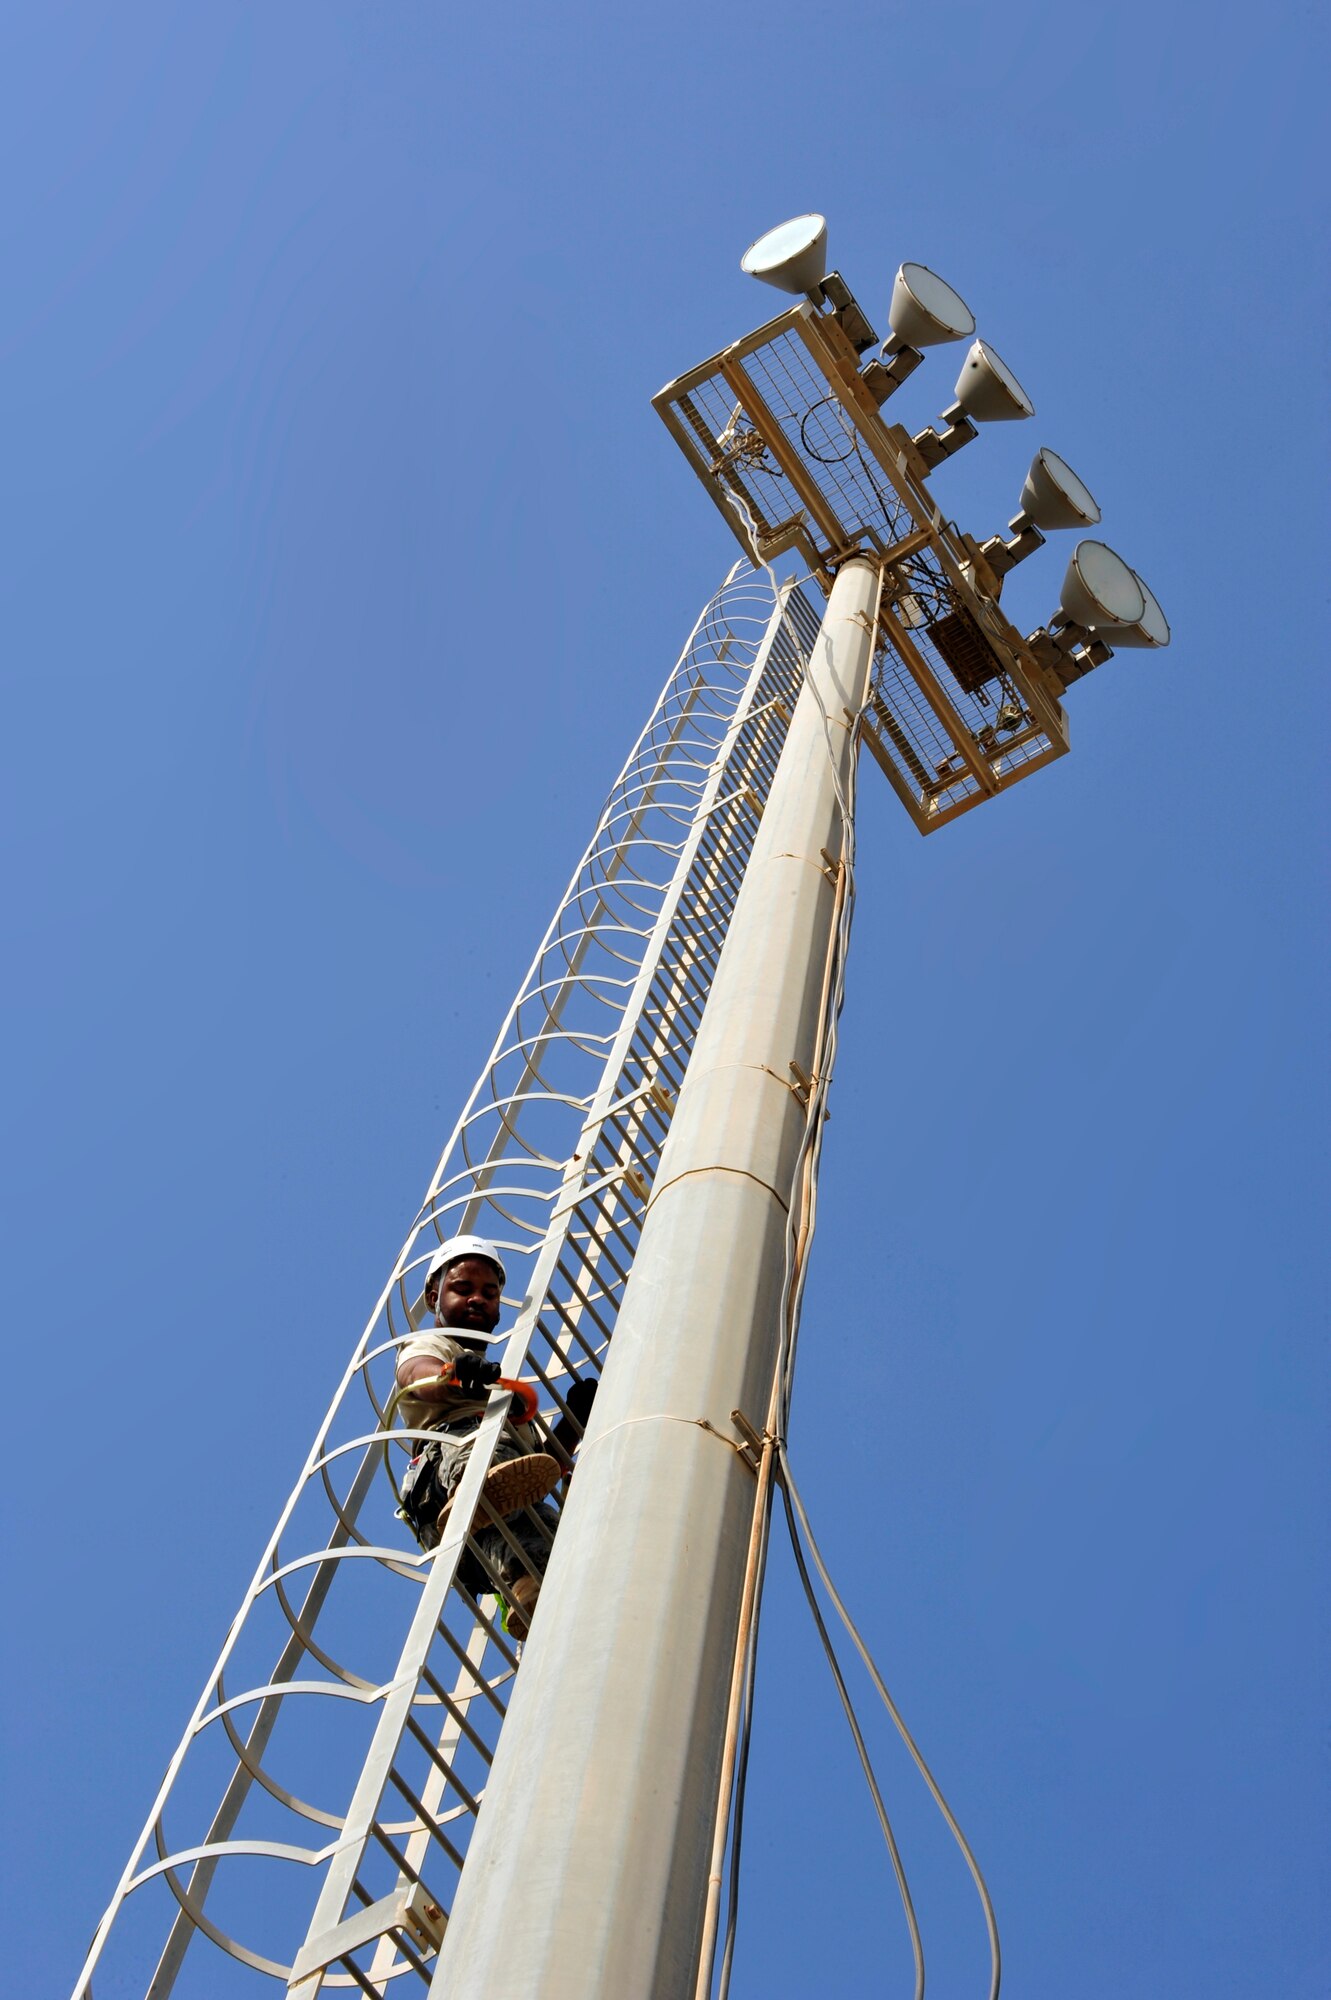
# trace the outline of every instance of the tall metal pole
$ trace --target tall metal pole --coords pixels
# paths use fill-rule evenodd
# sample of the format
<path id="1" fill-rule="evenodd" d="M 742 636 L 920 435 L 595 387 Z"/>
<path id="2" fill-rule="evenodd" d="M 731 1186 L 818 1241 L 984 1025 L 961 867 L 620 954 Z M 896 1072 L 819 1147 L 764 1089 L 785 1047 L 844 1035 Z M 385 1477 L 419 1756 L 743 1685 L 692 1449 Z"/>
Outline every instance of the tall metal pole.
<path id="1" fill-rule="evenodd" d="M 430 1992 L 458 2000 L 683 2000 L 694 1993 L 736 1630 L 753 1505 L 753 1471 L 731 1446 L 733 1409 L 764 1422 L 779 1345 L 779 1310 L 792 1183 L 806 1117 L 797 1077 L 810 1070 L 836 897 L 830 863 L 843 849 L 842 805 L 872 661 L 878 567 L 860 557 L 837 573 L 664 1150 L 604 1376 Z"/>

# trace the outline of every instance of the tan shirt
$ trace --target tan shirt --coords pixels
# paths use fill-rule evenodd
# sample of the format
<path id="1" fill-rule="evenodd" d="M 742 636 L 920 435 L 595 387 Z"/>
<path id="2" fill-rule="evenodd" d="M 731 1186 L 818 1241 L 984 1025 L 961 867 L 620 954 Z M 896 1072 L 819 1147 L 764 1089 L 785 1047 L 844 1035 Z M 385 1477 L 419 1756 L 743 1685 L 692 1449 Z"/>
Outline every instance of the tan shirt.
<path id="1" fill-rule="evenodd" d="M 407 1429 L 424 1429 L 480 1417 L 487 1407 L 489 1397 L 467 1398 L 454 1391 L 444 1398 L 430 1400 L 413 1394 L 409 1388 L 400 1394 L 397 1411 Z M 447 1369 L 465 1349 L 464 1345 L 451 1337 L 446 1329 L 438 1328 L 419 1332 L 398 1351 L 397 1366 L 422 1359 L 436 1361 L 441 1372 Z M 541 1449 L 536 1434 L 531 1425 L 509 1425 L 510 1432 L 526 1452 Z"/>

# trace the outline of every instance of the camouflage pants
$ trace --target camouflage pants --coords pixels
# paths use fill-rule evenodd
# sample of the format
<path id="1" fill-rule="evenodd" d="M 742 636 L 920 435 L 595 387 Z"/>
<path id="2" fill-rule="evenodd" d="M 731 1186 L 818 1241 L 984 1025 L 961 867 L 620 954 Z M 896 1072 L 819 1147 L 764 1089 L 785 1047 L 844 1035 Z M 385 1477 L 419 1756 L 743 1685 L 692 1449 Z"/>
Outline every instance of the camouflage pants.
<path id="1" fill-rule="evenodd" d="M 549 1505 L 542 1503 L 503 1522 L 503 1529 L 478 1517 L 470 1539 L 503 1583 L 510 1584 L 528 1572 L 511 1546 L 509 1537 L 521 1547 L 537 1576 L 544 1576 L 551 1541 L 559 1518 Z M 474 1431 L 456 1439 L 444 1433 L 427 1447 L 433 1476 L 424 1482 L 419 1502 L 412 1493 L 418 1538 L 427 1549 L 437 1547 L 440 1539 L 435 1526 L 438 1513 L 457 1491 L 465 1472 L 474 1440 Z M 463 1552 L 458 1579 L 474 1597 L 493 1590 L 491 1580 L 469 1549 Z M 523 1456 L 522 1447 L 505 1431 L 495 1447 L 492 1464 Z"/>

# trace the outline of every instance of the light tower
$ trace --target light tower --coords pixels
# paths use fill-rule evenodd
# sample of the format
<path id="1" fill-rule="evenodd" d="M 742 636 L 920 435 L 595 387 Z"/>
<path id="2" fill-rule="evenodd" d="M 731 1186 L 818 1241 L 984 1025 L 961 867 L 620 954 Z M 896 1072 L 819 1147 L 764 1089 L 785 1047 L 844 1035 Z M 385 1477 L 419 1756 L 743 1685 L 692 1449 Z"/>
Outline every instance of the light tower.
<path id="1" fill-rule="evenodd" d="M 1052 451 L 1036 454 L 1008 535 L 977 541 L 944 520 L 926 482 L 988 422 L 1029 416 L 1031 402 L 989 345 L 973 341 L 939 427 L 908 436 L 881 409 L 931 344 L 971 338 L 976 323 L 959 295 L 923 265 L 901 266 L 882 344 L 839 274 L 826 274 L 823 220 L 810 216 L 760 238 L 744 268 L 798 296 L 796 305 L 662 390 L 655 404 L 739 540 L 744 555 L 704 612 L 613 792 L 456 1129 L 245 1598 L 74 1990 L 88 1996 L 104 1962 L 125 1993 L 360 1992 L 678 2000 L 706 1990 L 733 1739 L 737 1648 L 760 1581 L 763 1532 L 788 1410 L 797 1276 L 804 1263 L 851 911 L 856 750 L 862 738 L 924 833 L 993 796 L 1068 749 L 1062 693 L 1118 646 L 1168 642 L 1155 598 L 1103 542 L 1079 543 L 1050 623 L 1024 638 L 1000 610 L 1003 577 L 1053 530 L 1099 520 L 1090 492 Z M 503 1373 L 534 1379 L 552 1421 L 574 1376 L 603 1374 L 529 1642 L 521 1651 L 458 1578 L 466 1532 L 506 1409 L 493 1400 L 440 1549 L 417 1555 L 393 1515 L 409 1437 L 392 1423 L 392 1356 L 419 1318 L 421 1274 L 436 1241 L 463 1230 L 493 1236 L 517 1274 Z M 770 565 L 793 554 L 804 576 L 779 580 Z"/>

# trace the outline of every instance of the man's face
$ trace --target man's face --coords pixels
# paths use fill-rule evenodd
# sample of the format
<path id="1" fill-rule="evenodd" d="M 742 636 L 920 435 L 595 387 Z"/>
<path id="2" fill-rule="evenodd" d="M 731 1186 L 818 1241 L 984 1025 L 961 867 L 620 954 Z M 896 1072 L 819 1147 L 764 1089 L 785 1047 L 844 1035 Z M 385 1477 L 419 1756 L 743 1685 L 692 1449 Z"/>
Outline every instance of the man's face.
<path id="1" fill-rule="evenodd" d="M 439 1324 L 483 1336 L 491 1332 L 499 1321 L 501 1306 L 501 1287 L 496 1270 L 483 1258 L 465 1257 L 450 1265 L 439 1279 L 433 1303 Z"/>

